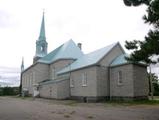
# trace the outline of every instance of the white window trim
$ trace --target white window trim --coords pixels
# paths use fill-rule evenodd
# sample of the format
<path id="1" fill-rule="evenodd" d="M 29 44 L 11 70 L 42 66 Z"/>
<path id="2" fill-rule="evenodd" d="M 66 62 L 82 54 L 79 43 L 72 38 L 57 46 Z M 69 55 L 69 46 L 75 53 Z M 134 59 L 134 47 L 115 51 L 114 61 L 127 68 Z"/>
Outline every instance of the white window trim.
<path id="1" fill-rule="evenodd" d="M 87 86 L 87 75 L 88 74 L 84 73 L 82 75 L 82 85 L 83 87 Z"/>
<path id="2" fill-rule="evenodd" d="M 118 76 L 117 74 L 118 79 L 117 77 L 117 84 L 120 85 L 118 86 L 123 85 L 123 76 L 122 71 L 118 71 Z"/>

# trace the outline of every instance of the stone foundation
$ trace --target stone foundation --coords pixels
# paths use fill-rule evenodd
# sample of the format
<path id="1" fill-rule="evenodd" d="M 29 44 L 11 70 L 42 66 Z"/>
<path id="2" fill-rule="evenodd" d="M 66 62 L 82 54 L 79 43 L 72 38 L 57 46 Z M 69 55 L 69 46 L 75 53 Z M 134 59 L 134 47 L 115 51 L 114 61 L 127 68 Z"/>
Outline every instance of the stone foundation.
<path id="1" fill-rule="evenodd" d="M 100 102 L 104 101 L 109 100 L 109 97 L 103 96 L 93 97 L 95 96 L 91 97 L 93 96 L 71 96 L 70 99 L 79 101 L 80 102 L 88 103 L 93 102 Z"/>
<path id="2" fill-rule="evenodd" d="M 90 96 L 92 97 L 88 96 L 83 97 L 85 96 L 71 96 L 70 99 L 79 101 L 80 102 L 89 103 L 93 102 L 91 103 L 96 102 L 101 102 L 112 101 L 110 100 L 115 101 L 129 101 L 144 100 L 148 100 L 148 96 L 144 96 L 130 97 L 116 96 L 111 97 L 107 96 L 94 97 Z"/>
<path id="3" fill-rule="evenodd" d="M 111 99 L 109 100 L 122 101 L 130 101 L 143 100 L 148 100 L 148 96 L 143 96 L 129 97 L 118 96 L 114 96 L 109 98 Z"/>

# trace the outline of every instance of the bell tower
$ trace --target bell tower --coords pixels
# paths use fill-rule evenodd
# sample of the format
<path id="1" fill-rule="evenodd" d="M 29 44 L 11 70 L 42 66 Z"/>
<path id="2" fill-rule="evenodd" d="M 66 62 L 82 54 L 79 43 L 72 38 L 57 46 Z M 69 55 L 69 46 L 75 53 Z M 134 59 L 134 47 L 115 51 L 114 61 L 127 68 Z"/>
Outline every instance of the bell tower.
<path id="1" fill-rule="evenodd" d="M 44 11 L 43 14 L 42 19 L 40 32 L 38 40 L 36 42 L 36 53 L 34 57 L 33 62 L 34 63 L 39 59 L 45 56 L 46 54 L 47 56 L 47 48 L 48 44 L 46 40 L 45 33 L 45 26 L 44 15 Z"/>

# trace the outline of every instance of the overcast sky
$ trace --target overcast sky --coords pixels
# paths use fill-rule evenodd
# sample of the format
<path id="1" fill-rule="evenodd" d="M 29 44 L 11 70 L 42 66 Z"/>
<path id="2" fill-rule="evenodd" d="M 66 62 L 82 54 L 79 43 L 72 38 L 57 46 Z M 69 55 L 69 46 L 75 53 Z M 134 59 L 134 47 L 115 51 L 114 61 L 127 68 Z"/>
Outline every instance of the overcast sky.
<path id="1" fill-rule="evenodd" d="M 25 68 L 31 64 L 32 64 L 33 57 L 35 54 L 35 43 L 39 36 L 41 22 L 43 9 L 45 9 L 45 22 L 46 36 L 48 44 L 48 51 L 50 52 L 61 44 L 69 40 L 69 39 L 73 39 L 76 43 L 81 42 L 82 44 L 83 52 L 87 53 L 105 46 L 118 41 L 124 46 L 124 41 L 127 40 L 139 39 L 142 40 L 148 31 L 148 25 L 145 25 L 142 17 L 145 13 L 146 6 L 134 7 L 128 7 L 124 6 L 123 0 L 0 0 L 0 59 L 0 66 L 20 68 L 21 61 L 23 55 L 24 57 Z"/>

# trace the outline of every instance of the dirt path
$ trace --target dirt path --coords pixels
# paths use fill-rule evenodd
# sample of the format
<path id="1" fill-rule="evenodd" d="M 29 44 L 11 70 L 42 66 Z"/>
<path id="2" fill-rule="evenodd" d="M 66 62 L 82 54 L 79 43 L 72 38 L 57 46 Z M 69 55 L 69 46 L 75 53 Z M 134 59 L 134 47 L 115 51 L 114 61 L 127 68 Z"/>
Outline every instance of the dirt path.
<path id="1" fill-rule="evenodd" d="M 127 106 L 111 106 L 99 103 L 93 104 L 94 103 L 89 104 L 85 103 L 78 103 L 71 101 L 60 101 L 42 99 L 38 99 L 34 100 L 30 98 L 29 99 L 25 99 L 8 97 L 0 97 L 0 120 L 90 120 L 88 119 L 95 120 L 159 120 L 159 105 L 149 106 L 151 105 L 147 105 Z"/>

